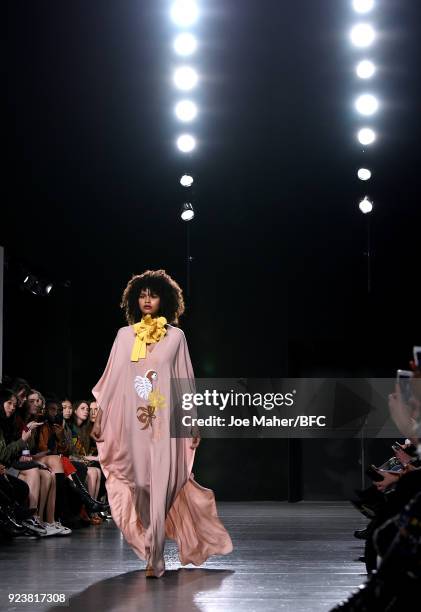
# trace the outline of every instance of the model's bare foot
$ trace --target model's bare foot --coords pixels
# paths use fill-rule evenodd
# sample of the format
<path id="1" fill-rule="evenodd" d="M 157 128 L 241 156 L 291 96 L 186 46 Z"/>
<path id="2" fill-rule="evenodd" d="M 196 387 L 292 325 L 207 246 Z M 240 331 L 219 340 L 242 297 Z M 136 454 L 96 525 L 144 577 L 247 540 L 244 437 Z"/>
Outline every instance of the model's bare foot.
<path id="1" fill-rule="evenodd" d="M 155 577 L 154 574 L 153 568 L 152 566 L 148 564 L 146 568 L 145 573 L 147 578 L 151 578 Z"/>
<path id="2" fill-rule="evenodd" d="M 146 578 L 159 578 L 163 576 L 165 572 L 165 568 L 159 575 L 156 575 L 155 571 L 153 567 L 153 566 L 148 563 L 147 568 L 146 566 L 145 572 Z"/>

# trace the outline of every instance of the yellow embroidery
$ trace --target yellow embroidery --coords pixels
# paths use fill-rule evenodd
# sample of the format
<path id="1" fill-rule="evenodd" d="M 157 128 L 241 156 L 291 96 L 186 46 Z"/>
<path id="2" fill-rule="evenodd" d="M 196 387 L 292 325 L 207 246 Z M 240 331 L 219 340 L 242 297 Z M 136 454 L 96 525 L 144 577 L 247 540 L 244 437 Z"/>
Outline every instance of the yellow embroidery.
<path id="1" fill-rule="evenodd" d="M 165 397 L 158 389 L 150 392 L 148 398 L 148 403 L 156 410 L 162 409 L 166 407 L 166 402 Z"/>

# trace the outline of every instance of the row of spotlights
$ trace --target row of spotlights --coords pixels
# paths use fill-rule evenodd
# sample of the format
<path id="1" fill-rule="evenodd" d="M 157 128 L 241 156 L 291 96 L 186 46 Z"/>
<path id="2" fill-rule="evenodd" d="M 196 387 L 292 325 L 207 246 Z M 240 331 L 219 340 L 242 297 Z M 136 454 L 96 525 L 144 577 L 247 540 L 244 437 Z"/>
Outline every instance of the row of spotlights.
<path id="1" fill-rule="evenodd" d="M 373 42 L 375 38 L 375 32 L 372 26 L 367 23 L 359 23 L 351 29 L 350 36 L 352 43 L 359 48 L 365 48 L 370 46 Z M 377 98 L 371 94 L 362 94 L 355 100 L 355 108 L 361 115 L 368 116 L 372 115 L 377 112 L 379 105 Z M 362 59 L 356 66 L 356 73 L 359 78 L 364 79 L 370 79 L 375 74 L 376 68 L 374 63 L 366 59 Z M 359 129 L 357 137 L 361 145 L 368 145 L 374 142 L 376 138 L 376 133 L 370 128 L 367 127 Z M 353 0 L 353 7 L 356 12 L 363 14 L 370 12 L 374 8 L 375 0 Z M 359 203 L 359 209 L 364 214 L 368 214 L 372 212 L 373 208 L 373 203 L 366 195 Z M 359 168 L 357 174 L 359 179 L 363 181 L 368 181 L 371 177 L 371 171 L 366 168 Z"/>
<path id="2" fill-rule="evenodd" d="M 197 3 L 193 0 L 176 0 L 171 7 L 171 18 L 176 25 L 184 28 L 191 26 L 196 23 L 199 15 Z M 174 83 L 179 90 L 186 91 L 190 91 L 195 88 L 198 82 L 198 74 L 191 66 L 182 66 L 175 70 L 173 77 Z M 173 47 L 176 54 L 183 57 L 187 57 L 192 55 L 196 52 L 198 44 L 195 36 L 189 32 L 181 32 L 174 39 Z M 185 99 L 178 102 L 175 107 L 175 115 L 180 121 L 187 122 L 193 121 L 197 116 L 198 110 L 196 104 L 190 100 Z M 181 134 L 177 140 L 177 146 L 180 151 L 184 153 L 189 153 L 194 150 L 196 143 L 195 138 L 190 134 Z M 181 219 L 188 222 L 194 218 L 194 210 L 191 202 L 184 202 L 181 211 Z M 180 179 L 180 183 L 183 187 L 188 188 L 192 186 L 194 181 L 192 176 L 188 174 L 184 174 Z"/>

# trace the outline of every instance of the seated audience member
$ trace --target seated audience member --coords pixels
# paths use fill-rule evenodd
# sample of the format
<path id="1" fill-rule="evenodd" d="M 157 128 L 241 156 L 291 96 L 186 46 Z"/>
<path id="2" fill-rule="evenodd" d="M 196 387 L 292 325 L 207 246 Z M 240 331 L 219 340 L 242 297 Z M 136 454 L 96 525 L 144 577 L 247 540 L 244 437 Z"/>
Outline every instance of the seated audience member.
<path id="1" fill-rule="evenodd" d="M 71 436 L 72 443 L 70 457 L 71 462 L 83 462 L 87 468 L 87 475 L 88 491 L 93 498 L 97 500 L 101 482 L 101 470 L 96 456 L 90 455 L 89 451 L 93 442 L 90 437 L 90 432 L 92 427 L 89 417 L 89 406 L 87 402 L 82 400 L 73 403 L 73 408 L 72 415 L 66 419 L 66 426 Z M 101 516 L 96 515 L 91 517 L 95 523 L 103 522 Z M 104 510 L 108 507 L 104 504 Z M 68 414 L 66 409 L 66 415 Z"/>
<path id="2" fill-rule="evenodd" d="M 42 536 L 55 535 L 61 530 L 54 520 L 55 494 L 55 480 L 44 464 L 34 464 L 30 460 L 30 445 L 34 430 L 41 425 L 31 420 L 20 434 L 16 424 L 15 412 L 18 401 L 16 395 L 11 391 L 5 389 L 1 391 L 0 402 L 0 462 L 7 466 L 9 473 L 26 482 L 29 489 L 29 505 L 36 509 L 36 514 L 24 521 Z M 45 510 L 45 521 L 43 520 Z"/>
<path id="3" fill-rule="evenodd" d="M 419 600 L 419 587 L 421 583 L 421 423 L 420 415 L 421 399 L 421 371 L 417 368 L 411 381 L 412 395 L 408 403 L 404 402 L 398 384 L 389 398 L 389 411 L 401 434 L 408 437 L 407 443 L 401 448 L 396 449 L 395 454 L 403 467 L 396 474 L 378 470 L 380 479 L 374 482 L 373 486 L 379 494 L 385 497 L 384 502 L 372 508 L 373 514 L 367 536 L 365 557 L 370 578 L 364 587 L 354 594 L 345 602 L 334 608 L 335 611 L 343 610 L 349 612 L 372 610 L 402 610 Z"/>

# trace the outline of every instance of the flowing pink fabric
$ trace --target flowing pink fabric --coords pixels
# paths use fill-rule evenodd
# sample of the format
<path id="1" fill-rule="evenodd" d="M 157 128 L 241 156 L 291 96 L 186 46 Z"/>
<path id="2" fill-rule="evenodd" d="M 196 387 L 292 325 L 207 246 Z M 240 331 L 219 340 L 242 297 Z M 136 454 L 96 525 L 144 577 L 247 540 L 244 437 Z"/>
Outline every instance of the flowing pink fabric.
<path id="1" fill-rule="evenodd" d="M 200 565 L 211 555 L 232 552 L 231 539 L 218 517 L 213 492 L 199 485 L 194 479 L 192 472 L 195 451 L 190 448 L 191 438 L 170 438 L 170 416 L 172 407 L 180 400 L 177 379 L 190 380 L 194 391 L 194 376 L 184 332 L 168 324 L 166 336 L 148 349 L 146 358 L 134 363 L 130 361 L 135 332 L 131 326 L 121 328 L 117 334 L 103 375 L 92 391 L 102 410 L 101 436 L 104 441 L 97 443 L 99 459 L 106 478 L 106 486 L 113 519 L 136 554 L 153 566 L 155 575 L 162 575 L 165 568 L 163 551 L 166 536 L 177 541 L 181 563 Z M 165 407 L 157 409 L 147 428 L 137 418 L 138 409 L 148 405 L 148 401 L 140 398 L 135 389 L 135 377 L 144 377 L 151 370 L 157 373 L 152 387 L 165 397 Z"/>

